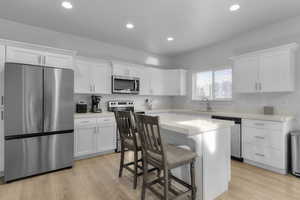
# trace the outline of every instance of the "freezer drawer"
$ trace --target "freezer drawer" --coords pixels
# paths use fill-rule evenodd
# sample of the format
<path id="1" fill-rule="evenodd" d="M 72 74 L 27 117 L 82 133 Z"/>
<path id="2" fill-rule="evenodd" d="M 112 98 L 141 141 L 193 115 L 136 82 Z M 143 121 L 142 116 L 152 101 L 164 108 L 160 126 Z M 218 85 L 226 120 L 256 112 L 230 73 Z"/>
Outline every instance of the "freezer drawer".
<path id="1" fill-rule="evenodd" d="M 69 167 L 73 165 L 74 133 L 66 133 L 62 134 L 50 135 L 45 136 L 35 137 L 20 139 L 5 140 L 5 169 L 4 178 L 5 182 L 29 176 L 46 172 L 63 168 Z"/>

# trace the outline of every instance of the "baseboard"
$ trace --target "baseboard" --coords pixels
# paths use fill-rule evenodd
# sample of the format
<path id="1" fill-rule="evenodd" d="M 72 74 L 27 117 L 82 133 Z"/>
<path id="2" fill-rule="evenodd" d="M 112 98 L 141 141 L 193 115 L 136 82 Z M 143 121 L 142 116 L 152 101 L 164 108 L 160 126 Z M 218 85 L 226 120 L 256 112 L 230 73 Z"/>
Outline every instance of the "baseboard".
<path id="1" fill-rule="evenodd" d="M 258 167 L 268 170 L 281 174 L 286 175 L 288 174 L 288 170 L 286 169 L 280 169 L 273 167 L 263 164 L 253 161 L 245 159 L 244 158 L 244 162 L 248 164 L 253 165 L 257 167 Z"/>
<path id="2" fill-rule="evenodd" d="M 115 153 L 115 149 L 111 149 L 113 150 L 110 150 L 102 152 L 91 154 L 87 155 L 79 156 L 74 157 L 74 160 L 81 160 L 91 158 L 102 155 L 108 154 Z"/>

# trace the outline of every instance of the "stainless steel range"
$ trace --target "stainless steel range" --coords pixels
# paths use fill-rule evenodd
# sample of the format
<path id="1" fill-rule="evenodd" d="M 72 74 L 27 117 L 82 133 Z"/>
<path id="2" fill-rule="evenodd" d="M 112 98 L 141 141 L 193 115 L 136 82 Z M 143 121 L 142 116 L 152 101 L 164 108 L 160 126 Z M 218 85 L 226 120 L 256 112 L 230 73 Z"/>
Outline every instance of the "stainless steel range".
<path id="1" fill-rule="evenodd" d="M 134 103 L 134 101 L 126 100 L 128 101 L 108 101 L 108 108 L 107 110 L 111 112 L 120 111 L 130 111 L 141 114 L 145 114 L 146 113 L 142 111 L 138 112 L 135 112 Z M 117 141 L 116 148 L 115 152 L 120 152 L 121 148 L 120 135 L 119 137 L 118 129 L 116 133 L 117 134 L 117 138 L 116 143 Z"/>
<path id="2" fill-rule="evenodd" d="M 4 124 L 5 138 L 5 161 L 4 178 L 5 182 L 50 171 L 73 166 L 74 132 L 74 123 L 73 114 L 74 110 L 73 101 L 74 75 L 73 70 L 14 63 L 5 63 L 5 92 Z"/>

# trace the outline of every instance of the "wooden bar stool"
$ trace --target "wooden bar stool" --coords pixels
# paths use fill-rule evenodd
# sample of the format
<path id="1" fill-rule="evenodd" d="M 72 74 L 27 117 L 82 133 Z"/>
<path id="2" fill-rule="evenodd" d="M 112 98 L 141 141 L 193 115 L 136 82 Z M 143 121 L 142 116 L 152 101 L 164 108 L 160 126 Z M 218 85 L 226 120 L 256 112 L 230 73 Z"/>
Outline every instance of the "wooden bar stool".
<path id="1" fill-rule="evenodd" d="M 134 174 L 134 184 L 133 186 L 135 190 L 137 186 L 137 177 L 143 174 L 143 172 L 138 173 L 138 169 L 143 169 L 143 166 L 139 165 L 140 162 L 142 162 L 142 159 L 138 159 L 138 155 L 141 150 L 141 145 L 140 140 L 136 133 L 137 133 L 134 122 L 134 117 L 132 113 L 128 111 L 117 111 L 116 110 L 115 115 L 117 126 L 119 132 L 121 143 L 121 155 L 119 173 L 119 177 L 122 177 L 123 169 L 124 168 Z M 134 152 L 134 162 L 124 163 L 125 152 L 129 150 Z M 133 169 L 129 167 L 133 165 Z"/>
<path id="2" fill-rule="evenodd" d="M 169 192 L 173 193 L 176 197 L 171 199 L 180 199 L 186 197 L 190 195 L 192 200 L 196 200 L 196 194 L 195 175 L 194 164 L 197 154 L 189 150 L 177 147 L 174 145 L 167 145 L 162 142 L 160 133 L 159 122 L 159 118 L 150 116 L 142 115 L 135 115 L 137 125 L 137 129 L 141 139 L 141 144 L 143 151 L 144 171 L 141 200 L 145 200 L 145 195 L 146 189 L 148 189 L 161 199 L 166 200 L 170 200 Z M 186 164 L 190 164 L 191 185 L 189 184 L 171 174 L 171 169 L 173 169 Z M 149 164 L 162 170 L 164 175 L 163 177 L 158 177 L 153 180 L 153 176 L 151 180 L 147 169 Z M 171 183 L 171 179 L 175 181 L 186 188 L 186 191 L 182 192 L 179 192 L 174 189 Z M 157 188 L 152 187 L 156 184 L 160 184 L 164 189 L 163 194 L 160 193 Z"/>

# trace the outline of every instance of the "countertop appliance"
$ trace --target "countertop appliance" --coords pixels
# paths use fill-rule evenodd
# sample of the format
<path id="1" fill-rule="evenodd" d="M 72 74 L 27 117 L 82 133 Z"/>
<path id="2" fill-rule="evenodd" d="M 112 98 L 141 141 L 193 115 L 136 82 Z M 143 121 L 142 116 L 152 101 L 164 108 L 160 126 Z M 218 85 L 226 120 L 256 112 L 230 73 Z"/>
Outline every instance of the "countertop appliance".
<path id="1" fill-rule="evenodd" d="M 88 111 L 88 107 L 87 103 L 83 101 L 79 101 L 76 105 L 76 113 L 87 113 Z"/>
<path id="2" fill-rule="evenodd" d="M 232 121 L 236 124 L 231 128 L 231 154 L 232 158 L 241 161 L 243 161 L 242 154 L 242 143 L 241 124 L 241 118 L 228 117 L 220 116 L 212 116 L 213 119 L 226 120 Z"/>
<path id="3" fill-rule="evenodd" d="M 5 158 L 4 181 L 7 182 L 21 178 L 64 168 L 72 167 L 73 163 L 74 141 L 74 105 L 73 101 L 74 79 L 74 70 L 14 63 L 6 63 L 4 71 L 5 86 L 4 93 L 5 102 L 4 113 L 5 149 Z"/>
<path id="4" fill-rule="evenodd" d="M 140 79 L 136 77 L 123 76 L 119 76 L 113 75 L 112 78 L 112 93 L 117 94 L 139 94 L 140 88 Z"/>
<path id="5" fill-rule="evenodd" d="M 91 97 L 92 101 L 92 105 L 91 112 L 96 113 L 101 113 L 102 111 L 101 107 L 100 106 L 101 98 L 103 97 L 99 96 L 92 95 Z"/>
<path id="6" fill-rule="evenodd" d="M 130 111 L 134 112 L 135 108 L 134 110 L 134 102 L 129 100 L 127 101 L 108 101 L 108 108 L 107 110 L 111 112 L 120 111 Z M 121 148 L 121 144 L 120 137 L 118 130 L 118 128 L 116 132 L 117 138 L 116 143 L 116 152 L 120 152 Z M 135 112 L 136 113 L 141 114 L 145 114 L 145 112 L 141 111 L 139 112 Z"/>

